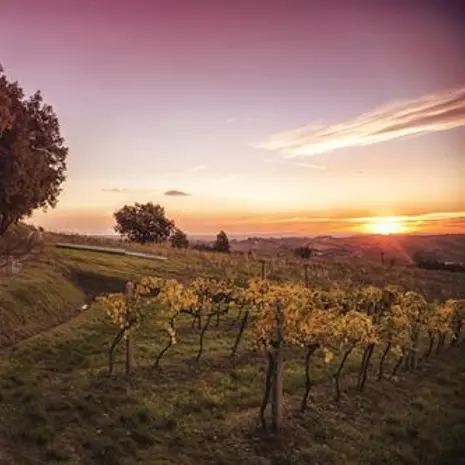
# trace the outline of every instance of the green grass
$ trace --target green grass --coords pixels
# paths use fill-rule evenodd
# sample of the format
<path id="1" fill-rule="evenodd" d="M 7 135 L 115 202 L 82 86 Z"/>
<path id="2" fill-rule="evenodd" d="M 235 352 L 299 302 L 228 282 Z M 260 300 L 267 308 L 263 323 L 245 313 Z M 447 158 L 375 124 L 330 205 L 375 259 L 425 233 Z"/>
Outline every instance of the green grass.
<path id="1" fill-rule="evenodd" d="M 235 334 L 226 321 L 207 332 L 204 355 L 199 364 L 194 363 L 200 332 L 191 329 L 189 319 L 181 325 L 178 344 L 162 359 L 162 372 L 152 372 L 151 366 L 166 337 L 148 319 L 137 332 L 135 350 L 137 369 L 129 380 L 123 374 L 122 354 L 119 348 L 115 377 L 107 377 L 107 351 L 115 332 L 104 320 L 97 304 L 92 304 L 88 311 L 77 313 L 73 309 L 102 292 L 122 290 L 125 281 L 147 273 L 186 280 L 196 275 L 221 276 L 232 270 L 239 279 L 259 274 L 259 264 L 237 257 L 228 266 L 213 255 L 154 248 L 170 258 L 165 262 L 119 257 L 89 252 L 60 250 L 48 246 L 40 259 L 25 263 L 23 272 L 13 278 L 0 278 L 0 341 L 4 345 L 41 333 L 18 344 L 0 350 L 0 465 L 30 465 L 42 463 L 123 465 L 128 464 L 277 464 L 453 464 L 464 458 L 465 416 L 465 347 L 449 350 L 412 373 L 401 373 L 397 380 L 374 382 L 374 368 L 365 394 L 354 391 L 359 354 L 351 358 L 343 379 L 344 396 L 340 405 L 336 407 L 330 372 L 319 357 L 314 360 L 312 373 L 315 383 L 309 410 L 303 415 L 297 412 L 303 390 L 303 351 L 289 348 L 285 355 L 285 427 L 279 438 L 264 435 L 256 426 L 266 366 L 263 355 L 252 350 L 247 332 L 235 363 L 228 358 Z M 324 286 L 350 278 L 356 282 L 386 282 L 427 289 L 437 297 L 445 294 L 464 295 L 463 278 L 442 273 L 399 268 L 394 270 L 345 264 L 314 264 L 311 273 L 312 282 Z M 275 261 L 270 265 L 270 278 L 302 280 L 304 272 L 294 264 Z"/>
<path id="2" fill-rule="evenodd" d="M 207 333 L 205 353 L 199 364 L 194 363 L 199 331 L 189 329 L 189 320 L 181 329 L 180 341 L 162 360 L 162 372 L 151 372 L 150 367 L 163 342 L 155 327 L 148 320 L 136 335 L 136 371 L 129 380 L 123 375 L 122 354 L 114 378 L 107 377 L 107 350 L 114 332 L 104 321 L 97 305 L 93 305 L 88 311 L 61 326 L 0 353 L 0 445 L 5 463 L 24 465 L 41 463 L 92 464 L 186 464 L 211 463 L 232 464 L 385 464 L 453 464 L 464 451 L 461 442 L 465 433 L 465 360 L 463 348 L 450 350 L 411 374 L 404 373 L 395 381 L 370 382 L 365 394 L 354 392 L 356 357 L 352 360 L 344 379 L 345 394 L 339 408 L 333 402 L 333 388 L 321 360 L 314 361 L 313 372 L 316 382 L 310 409 L 304 415 L 297 412 L 303 388 L 303 354 L 296 350 L 286 352 L 285 391 L 285 427 L 280 438 L 265 437 L 257 428 L 257 415 L 263 386 L 265 363 L 261 353 L 252 351 L 248 341 L 242 346 L 236 363 L 227 358 L 234 336 L 225 321 Z"/>
<path id="3" fill-rule="evenodd" d="M 24 338 L 61 323 L 76 315 L 79 307 L 103 292 L 115 292 L 123 289 L 125 281 L 145 273 L 157 273 L 157 262 L 137 259 L 122 258 L 89 252 L 79 252 L 55 249 L 48 247 L 40 257 L 24 263 L 21 273 L 12 277 L 4 276 L 0 277 L 0 343 L 0 347 L 14 343 Z"/>

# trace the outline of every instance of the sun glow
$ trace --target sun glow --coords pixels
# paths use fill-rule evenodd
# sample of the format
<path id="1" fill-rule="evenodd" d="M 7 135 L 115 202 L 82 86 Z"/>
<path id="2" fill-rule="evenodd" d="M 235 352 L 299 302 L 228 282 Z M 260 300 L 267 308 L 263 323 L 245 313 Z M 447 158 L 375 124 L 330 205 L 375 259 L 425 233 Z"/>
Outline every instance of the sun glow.
<path id="1" fill-rule="evenodd" d="M 406 232 L 406 226 L 399 219 L 395 218 L 374 218 L 370 223 L 365 225 L 365 229 L 369 232 L 375 234 L 389 235 L 390 234 L 398 234 Z"/>

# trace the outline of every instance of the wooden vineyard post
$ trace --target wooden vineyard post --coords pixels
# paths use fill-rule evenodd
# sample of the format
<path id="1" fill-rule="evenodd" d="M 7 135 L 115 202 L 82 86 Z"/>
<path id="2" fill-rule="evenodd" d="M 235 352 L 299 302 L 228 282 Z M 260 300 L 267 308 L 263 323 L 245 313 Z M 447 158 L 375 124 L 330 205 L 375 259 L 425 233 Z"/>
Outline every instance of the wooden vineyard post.
<path id="1" fill-rule="evenodd" d="M 283 339 L 283 314 L 281 304 L 277 302 L 276 309 L 276 345 L 274 349 L 274 366 L 272 382 L 271 399 L 271 410 L 272 416 L 271 427 L 273 432 L 277 432 L 280 430 L 282 423 L 282 417 L 283 409 L 282 405 L 283 395 L 283 355 L 282 351 Z"/>
<path id="2" fill-rule="evenodd" d="M 126 375 L 130 375 L 134 364 L 133 361 L 133 346 L 132 335 L 130 331 L 127 331 L 125 340 L 126 348 L 125 371 Z M 126 322 L 128 322 L 130 314 L 130 310 L 129 309 L 133 295 L 133 283 L 129 281 L 126 284 L 125 293 L 127 301 L 127 313 Z"/>
<path id="3" fill-rule="evenodd" d="M 266 261 L 264 260 L 260 260 L 261 266 L 261 278 L 262 280 L 266 280 L 267 279 L 266 266 Z"/>
<path id="4" fill-rule="evenodd" d="M 309 265 L 307 262 L 304 266 L 305 282 L 305 287 L 309 287 L 309 276 L 308 271 Z"/>

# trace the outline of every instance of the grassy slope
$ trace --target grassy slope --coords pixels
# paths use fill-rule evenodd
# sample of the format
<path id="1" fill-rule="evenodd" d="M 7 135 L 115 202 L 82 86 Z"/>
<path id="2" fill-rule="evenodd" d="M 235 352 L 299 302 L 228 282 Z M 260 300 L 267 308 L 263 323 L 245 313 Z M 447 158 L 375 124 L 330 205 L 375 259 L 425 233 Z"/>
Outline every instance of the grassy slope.
<path id="1" fill-rule="evenodd" d="M 254 431 L 265 369 L 263 357 L 245 343 L 234 365 L 226 358 L 235 334 L 221 327 L 208 333 L 205 357 L 197 367 L 193 362 L 199 333 L 182 327 L 179 344 L 163 360 L 163 373 L 149 373 L 149 367 L 162 344 L 157 330 L 148 322 L 138 334 L 137 357 L 139 368 L 133 379 L 127 381 L 120 375 L 110 381 L 106 376 L 106 350 L 114 332 L 103 323 L 97 306 L 93 305 L 90 310 L 54 329 L 0 352 L 0 464 L 30 465 L 37 463 L 99 464 L 166 463 L 188 464 L 207 463 L 239 464 L 370 463 L 452 464 L 464 451 L 460 449 L 460 440 L 465 434 L 465 360 L 463 348 L 451 351 L 417 374 L 404 374 L 398 382 L 371 383 L 364 397 L 351 392 L 338 410 L 332 402 L 332 388 L 321 360 L 316 360 L 313 376 L 317 379 L 313 407 L 304 417 L 294 413 L 302 391 L 303 376 L 302 353 L 293 351 L 286 354 L 286 428 L 280 442 L 261 437 Z M 149 272 L 185 279 L 199 274 L 220 275 L 223 266 L 206 255 L 163 250 L 171 257 L 167 263 L 48 248 L 39 261 L 29 263 L 20 277 L 0 279 L 0 317 L 10 325 L 6 331 L 2 323 L 0 333 L 12 341 L 68 319 L 74 305 L 100 292 L 121 289 L 125 279 Z M 420 270 L 330 266 L 315 265 L 312 271 L 312 281 L 322 285 L 351 276 L 357 282 L 398 282 L 436 295 L 465 292 L 461 276 Z M 274 263 L 269 276 L 280 279 L 302 279 L 302 270 Z M 237 259 L 242 274 L 257 275 L 260 267 Z M 349 373 L 344 380 L 346 388 L 355 382 Z"/>
<path id="2" fill-rule="evenodd" d="M 37 259 L 25 262 L 21 273 L 12 277 L 0 276 L 0 318 L 2 322 L 0 329 L 0 347 L 10 344 L 50 327 L 63 322 L 76 314 L 77 308 L 95 295 L 105 291 L 117 291 L 122 289 L 125 280 L 141 272 L 151 272 L 155 270 L 157 262 L 150 262 L 143 260 L 119 259 L 113 256 L 69 251 L 60 251 L 47 247 L 44 254 Z"/>
<path id="3" fill-rule="evenodd" d="M 0 276 L 0 347 L 11 344 L 65 321 L 76 314 L 78 307 L 99 293 L 122 290 L 125 280 L 145 274 L 156 274 L 183 279 L 189 279 L 199 274 L 217 276 L 224 275 L 225 266 L 210 255 L 193 252 L 174 251 L 164 248 L 135 247 L 139 250 L 147 250 L 168 255 L 169 260 L 164 262 L 78 251 L 55 249 L 53 243 L 48 245 L 42 255 L 24 263 L 24 271 L 14 277 Z M 312 263 L 310 271 L 310 281 L 320 286 L 327 286 L 337 281 L 382 285 L 386 283 L 399 284 L 408 289 L 418 289 L 430 298 L 446 298 L 450 296 L 465 296 L 465 274 L 440 272 L 399 267 L 384 268 L 355 261 L 348 263 Z M 303 281 L 303 268 L 299 264 L 276 261 L 269 265 L 269 279 Z M 261 266 L 256 262 L 247 262 L 243 257 L 236 257 L 235 270 L 245 278 L 249 276 L 259 276 Z"/>

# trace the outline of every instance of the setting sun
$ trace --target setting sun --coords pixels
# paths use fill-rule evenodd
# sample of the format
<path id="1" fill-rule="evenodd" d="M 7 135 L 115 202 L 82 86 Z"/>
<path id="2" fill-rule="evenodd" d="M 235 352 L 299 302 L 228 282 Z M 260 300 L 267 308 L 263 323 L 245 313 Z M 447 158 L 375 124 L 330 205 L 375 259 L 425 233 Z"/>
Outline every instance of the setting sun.
<path id="1" fill-rule="evenodd" d="M 406 231 L 406 227 L 398 219 L 394 218 L 375 218 L 372 223 L 366 225 L 366 228 L 370 233 L 386 235 L 391 234 L 398 234 Z"/>

